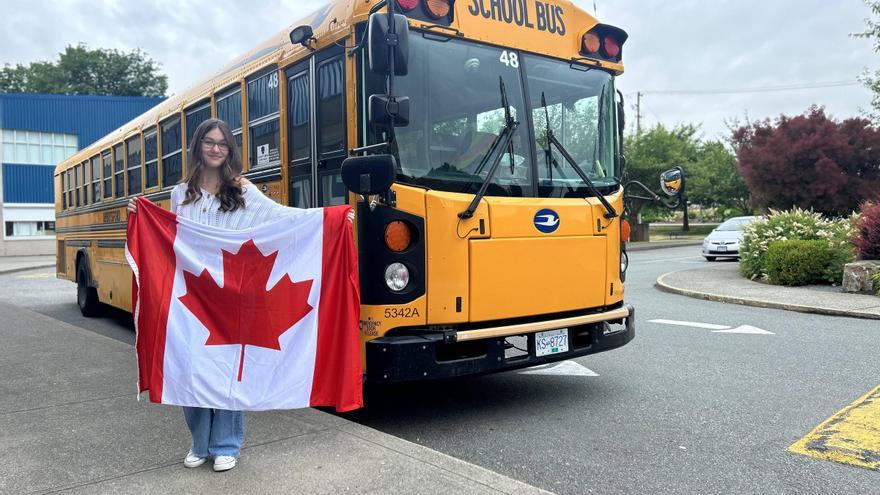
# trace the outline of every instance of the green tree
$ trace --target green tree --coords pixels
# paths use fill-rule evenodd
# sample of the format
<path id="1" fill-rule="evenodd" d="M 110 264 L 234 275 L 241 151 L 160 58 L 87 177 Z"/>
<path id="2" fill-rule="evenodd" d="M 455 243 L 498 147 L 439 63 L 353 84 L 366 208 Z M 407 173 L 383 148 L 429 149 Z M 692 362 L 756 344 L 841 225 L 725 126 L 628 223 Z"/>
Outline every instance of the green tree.
<path id="1" fill-rule="evenodd" d="M 19 64 L 12 66 L 7 64 L 0 71 L 0 92 L 51 93 L 127 96 L 164 96 L 168 86 L 166 76 L 159 71 L 159 64 L 138 48 L 128 53 L 113 49 L 89 49 L 84 43 L 76 46 L 67 46 L 56 62 L 41 61 L 25 65 Z"/>
<path id="2" fill-rule="evenodd" d="M 690 167 L 687 179 L 687 195 L 691 201 L 705 207 L 712 207 L 725 210 L 734 210 L 735 214 L 750 213 L 750 194 L 745 182 L 736 166 L 736 158 L 733 152 L 720 141 L 707 141 L 699 144 L 697 155 L 697 161 Z"/>
<path id="3" fill-rule="evenodd" d="M 640 134 L 625 137 L 625 150 L 627 158 L 627 166 L 625 176 L 625 182 L 637 180 L 656 192 L 660 175 L 664 171 L 677 166 L 682 166 L 689 181 L 689 172 L 698 161 L 700 145 L 698 136 L 699 128 L 689 124 L 680 125 L 670 130 L 658 123 L 654 128 Z M 630 205 L 629 213 L 634 220 L 643 209 L 647 207 L 646 213 L 652 216 L 662 212 L 662 207 L 641 202 L 635 202 Z M 686 189 L 691 190 L 689 183 Z"/>
<path id="4" fill-rule="evenodd" d="M 867 30 L 860 33 L 855 33 L 853 36 L 872 40 L 875 52 L 880 52 L 880 1 L 874 0 L 866 0 L 865 3 L 869 7 L 871 14 L 878 18 L 865 18 Z M 880 121 L 880 70 L 866 70 L 861 79 L 863 82 L 873 93 L 871 104 L 872 110 L 868 115 L 876 122 Z"/>

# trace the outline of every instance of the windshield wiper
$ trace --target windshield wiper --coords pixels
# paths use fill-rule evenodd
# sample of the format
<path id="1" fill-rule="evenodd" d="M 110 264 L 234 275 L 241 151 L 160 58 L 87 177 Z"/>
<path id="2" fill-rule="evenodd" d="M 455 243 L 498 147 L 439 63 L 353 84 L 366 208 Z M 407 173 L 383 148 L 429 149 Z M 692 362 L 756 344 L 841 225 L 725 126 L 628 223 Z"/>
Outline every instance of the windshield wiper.
<path id="1" fill-rule="evenodd" d="M 467 209 L 458 214 L 458 218 L 465 219 L 472 218 L 480 202 L 484 196 L 493 178 L 504 155 L 503 150 L 508 150 L 512 170 L 515 165 L 513 154 L 513 135 L 519 124 L 511 115 L 506 89 L 503 78 L 499 76 L 502 105 L 505 111 L 505 123 L 494 140 L 490 148 L 481 160 L 474 174 L 477 177 L 494 153 L 495 157 L 492 161 L 485 180 Z M 470 187 L 471 181 L 465 187 Z"/>
<path id="2" fill-rule="evenodd" d="M 615 218 L 619 215 L 613 207 L 596 188 L 593 183 L 560 141 L 555 136 L 551 128 L 549 118 L 546 118 L 546 125 L 545 134 L 547 141 L 546 147 L 549 151 L 551 144 L 555 146 L 563 157 L 575 171 L 580 178 L 584 181 L 590 193 L 594 195 L 600 202 L 606 210 L 604 217 L 607 219 Z M 542 91 L 542 104 L 547 116 L 546 98 Z"/>

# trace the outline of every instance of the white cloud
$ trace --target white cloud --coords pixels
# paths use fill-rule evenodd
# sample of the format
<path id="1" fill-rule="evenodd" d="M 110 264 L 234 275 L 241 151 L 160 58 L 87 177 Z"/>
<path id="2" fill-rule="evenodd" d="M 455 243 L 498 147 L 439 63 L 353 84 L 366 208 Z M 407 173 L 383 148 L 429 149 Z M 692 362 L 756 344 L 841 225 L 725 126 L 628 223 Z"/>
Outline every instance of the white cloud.
<path id="1" fill-rule="evenodd" d="M 746 88 L 856 79 L 865 66 L 878 66 L 870 41 L 850 38 L 850 33 L 861 31 L 869 12 L 861 0 L 687 0 L 598 0 L 600 21 L 623 27 L 631 36 L 624 50 L 627 72 L 620 80 L 620 86 L 632 104 L 637 91 Z M 326 3 L 322 0 L 269 0 L 260 2 L 144 1 L 34 0 L 3 5 L 4 16 L 0 20 L 0 63 L 20 63 L 55 59 L 66 45 L 84 42 L 93 47 L 129 49 L 140 47 L 159 62 L 169 76 L 170 92 L 179 92 L 207 76 L 222 65 Z M 837 118 L 853 116 L 870 103 L 870 93 L 860 86 L 766 93 L 723 95 L 673 95 L 647 94 L 643 99 L 643 126 L 661 122 L 669 126 L 681 122 L 702 123 L 705 136 L 713 137 L 725 132 L 724 119 L 748 115 L 752 118 L 776 117 L 781 113 L 800 113 L 812 104 L 824 105 Z M 593 0 L 577 0 L 577 4 L 592 12 Z M 632 110 L 628 122 L 635 123 Z"/>

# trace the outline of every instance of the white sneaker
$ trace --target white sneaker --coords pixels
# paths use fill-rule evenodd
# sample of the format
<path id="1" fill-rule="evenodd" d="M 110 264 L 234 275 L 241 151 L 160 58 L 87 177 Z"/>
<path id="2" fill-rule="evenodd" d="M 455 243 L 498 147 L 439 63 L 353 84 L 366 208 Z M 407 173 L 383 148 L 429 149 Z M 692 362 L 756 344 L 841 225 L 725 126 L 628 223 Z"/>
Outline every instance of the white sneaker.
<path id="1" fill-rule="evenodd" d="M 217 456 L 214 460 L 213 470 L 217 472 L 230 470 L 236 466 L 237 458 L 230 456 Z"/>
<path id="2" fill-rule="evenodd" d="M 186 456 L 184 462 L 184 466 L 188 468 L 194 468 L 200 466 L 206 462 L 207 457 L 201 457 L 197 456 L 190 450 Z"/>

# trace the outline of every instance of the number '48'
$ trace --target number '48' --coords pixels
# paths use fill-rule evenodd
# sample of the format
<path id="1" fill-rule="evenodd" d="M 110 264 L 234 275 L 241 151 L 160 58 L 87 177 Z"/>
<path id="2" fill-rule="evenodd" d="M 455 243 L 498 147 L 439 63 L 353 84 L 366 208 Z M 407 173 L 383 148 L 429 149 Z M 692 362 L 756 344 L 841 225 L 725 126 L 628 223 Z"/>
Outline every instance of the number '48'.
<path id="1" fill-rule="evenodd" d="M 506 51 L 502 51 L 500 58 L 500 62 L 504 64 L 509 67 L 519 68 L 518 54 L 514 52 L 510 52 L 505 50 Z"/>

